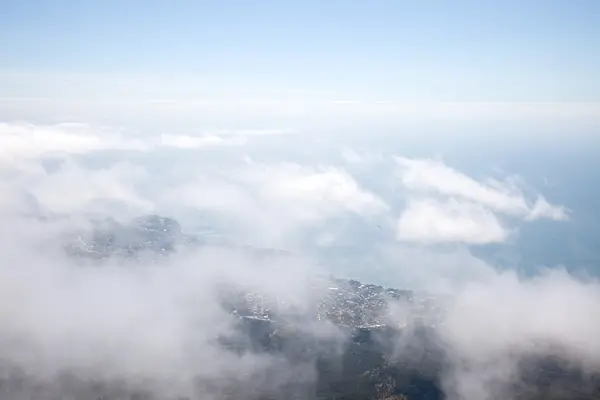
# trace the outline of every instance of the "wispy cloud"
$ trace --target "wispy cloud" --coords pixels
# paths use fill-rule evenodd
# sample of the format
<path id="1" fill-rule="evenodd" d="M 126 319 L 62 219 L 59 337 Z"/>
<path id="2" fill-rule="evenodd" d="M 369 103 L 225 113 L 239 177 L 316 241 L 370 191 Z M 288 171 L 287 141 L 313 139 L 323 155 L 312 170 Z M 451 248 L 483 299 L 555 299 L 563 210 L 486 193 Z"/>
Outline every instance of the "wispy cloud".
<path id="1" fill-rule="evenodd" d="M 182 149 L 200 149 L 205 147 L 216 146 L 239 145 L 244 145 L 246 141 L 245 137 L 239 136 L 231 138 L 226 138 L 221 136 L 211 135 L 194 136 L 188 135 L 166 134 L 162 134 L 160 138 L 159 144 L 166 147 L 172 147 Z"/>
<path id="2" fill-rule="evenodd" d="M 65 123 L 54 125 L 37 125 L 25 123 L 10 123 L 0 122 L 0 158 L 39 157 L 50 153 L 71 154 L 86 153 L 109 149 L 143 150 L 147 148 L 147 144 L 141 139 L 129 136 L 117 130 L 111 130 L 99 129 L 85 124 Z"/>
<path id="3" fill-rule="evenodd" d="M 163 133 L 159 134 L 139 134 L 128 130 L 111 127 L 99 127 L 81 123 L 37 124 L 18 122 L 10 123 L 0 122 L 0 160 L 10 158 L 11 160 L 52 155 L 87 154 L 104 150 L 114 150 L 147 151 L 163 147 L 185 149 L 199 149 L 220 146 L 244 146 L 250 137 L 288 134 L 287 130 L 269 129 L 207 130 L 192 134 Z"/>

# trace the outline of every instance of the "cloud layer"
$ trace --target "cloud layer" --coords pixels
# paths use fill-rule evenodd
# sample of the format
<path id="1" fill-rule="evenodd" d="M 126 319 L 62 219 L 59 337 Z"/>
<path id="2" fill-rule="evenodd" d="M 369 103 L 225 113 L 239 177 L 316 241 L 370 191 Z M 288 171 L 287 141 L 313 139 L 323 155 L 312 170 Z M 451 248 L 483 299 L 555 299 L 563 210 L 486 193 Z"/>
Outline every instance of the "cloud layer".
<path id="1" fill-rule="evenodd" d="M 342 238 L 353 237 L 348 248 L 363 246 L 344 272 L 351 276 L 355 264 L 366 263 L 372 278 L 378 269 L 388 281 L 437 294 L 445 311 L 445 323 L 440 329 L 441 339 L 452 358 L 444 382 L 448 398 L 504 399 L 507 392 L 496 383 L 511 384 L 520 355 L 549 350 L 536 345 L 541 341 L 556 344 L 570 359 L 589 368 L 600 367 L 600 350 L 596 345 L 600 292 L 596 280 L 581 281 L 560 270 L 525 279 L 512 270 L 502 272 L 474 256 L 467 245 L 503 243 L 518 233 L 520 227 L 543 219 L 563 225 L 578 211 L 554 204 L 517 177 L 478 180 L 434 158 L 370 156 L 368 149 L 352 150 L 345 144 L 337 147 L 346 163 L 333 159 L 303 160 L 291 136 L 227 133 L 142 135 L 81 125 L 43 126 L 5 123 L 0 125 L 0 211 L 3 221 L 0 230 L 0 320 L 0 351 L 3 357 L 49 383 L 65 369 L 77 371 L 83 378 L 123 379 L 133 386 L 146 386 L 166 396 L 187 393 L 195 376 L 214 382 L 226 376 L 236 376 L 252 388 L 280 384 L 301 375 L 313 380 L 314 365 L 294 366 L 274 357 L 226 355 L 214 344 L 215 337 L 232 331 L 232 317 L 221 309 L 215 288 L 224 283 L 285 298 L 290 308 L 310 307 L 315 300 L 310 290 L 313 276 L 332 271 L 316 262 L 321 248 L 336 249 Z M 60 236 L 91 215 L 128 217 L 150 212 L 177 216 L 186 229 L 209 227 L 237 243 L 291 249 L 298 257 L 264 262 L 226 246 L 185 253 L 146 268 L 125 268 L 116 260 L 107 260 L 101 268 L 78 268 L 59 250 Z M 393 166 L 382 173 L 367 173 L 372 164 Z M 344 336 L 334 330 L 315 333 L 341 341 Z M 258 138 L 269 143 L 266 147 L 255 146 Z M 282 148 L 270 145 L 282 139 Z"/>

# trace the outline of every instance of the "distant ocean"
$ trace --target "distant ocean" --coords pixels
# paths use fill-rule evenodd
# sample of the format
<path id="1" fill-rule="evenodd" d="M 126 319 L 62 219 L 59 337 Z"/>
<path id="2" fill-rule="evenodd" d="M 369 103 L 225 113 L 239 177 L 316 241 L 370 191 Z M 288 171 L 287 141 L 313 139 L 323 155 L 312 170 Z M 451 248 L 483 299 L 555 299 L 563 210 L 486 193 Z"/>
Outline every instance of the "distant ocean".
<path id="1" fill-rule="evenodd" d="M 512 151 L 495 162 L 500 165 L 504 164 L 509 172 L 516 172 L 543 193 L 547 200 L 555 204 L 561 204 L 571 209 L 570 222 L 537 221 L 522 225 L 514 243 L 502 245 L 492 245 L 473 249 L 474 253 L 488 260 L 506 264 L 515 263 L 525 273 L 534 272 L 538 266 L 555 267 L 564 267 L 574 272 L 600 276 L 600 157 L 594 149 L 575 151 L 563 151 L 557 149 L 553 151 Z"/>
<path id="2" fill-rule="evenodd" d="M 571 210 L 569 221 L 542 220 L 519 224 L 517 234 L 506 243 L 471 246 L 467 247 L 472 255 L 500 269 L 516 269 L 523 275 L 533 275 L 546 268 L 564 268 L 575 275 L 600 277 L 600 147 L 595 143 L 589 146 L 579 143 L 569 143 L 563 138 L 564 146 L 559 143 L 548 143 L 544 146 L 523 146 L 513 143 L 497 143 L 493 145 L 482 140 L 470 143 L 467 149 L 460 143 L 445 143 L 442 151 L 435 153 L 432 149 L 436 144 L 424 142 L 409 148 L 399 146 L 397 150 L 391 146 L 386 149 L 391 154 L 401 154 L 410 157 L 429 157 L 439 154 L 447 165 L 477 179 L 493 176 L 500 178 L 517 174 L 529 185 L 544 196 L 550 203 L 563 205 Z M 369 237 L 374 232 L 370 231 L 361 235 L 364 241 L 362 246 L 333 249 L 324 256 L 324 262 L 341 263 L 336 269 L 348 272 L 361 279 L 374 280 L 384 284 L 388 281 L 394 282 L 388 272 L 393 271 L 394 265 L 383 266 L 369 256 Z M 416 260 L 413 268 L 422 268 L 421 264 Z"/>

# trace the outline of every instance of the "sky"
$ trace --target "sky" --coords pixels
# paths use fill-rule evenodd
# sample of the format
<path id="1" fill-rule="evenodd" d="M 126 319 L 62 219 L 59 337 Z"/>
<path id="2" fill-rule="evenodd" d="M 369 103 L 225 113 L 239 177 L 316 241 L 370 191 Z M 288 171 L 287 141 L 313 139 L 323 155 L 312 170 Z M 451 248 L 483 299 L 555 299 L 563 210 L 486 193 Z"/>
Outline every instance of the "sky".
<path id="1" fill-rule="evenodd" d="M 598 50 L 600 5 L 593 0 L 561 1 L 389 1 L 357 2 L 201 1 L 73 1 L 9 0 L 3 2 L 0 20 L 0 80 L 4 97 L 80 97 L 188 98 L 203 99 L 238 98 L 307 101 L 340 100 L 369 101 L 524 101 L 563 102 L 600 101 L 600 54 Z"/>

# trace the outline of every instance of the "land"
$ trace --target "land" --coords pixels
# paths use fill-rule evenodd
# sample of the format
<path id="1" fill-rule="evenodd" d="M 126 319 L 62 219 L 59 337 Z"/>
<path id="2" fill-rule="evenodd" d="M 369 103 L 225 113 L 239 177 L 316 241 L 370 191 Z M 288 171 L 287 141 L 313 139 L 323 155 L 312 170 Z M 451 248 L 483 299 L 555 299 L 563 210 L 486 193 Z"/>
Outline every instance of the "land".
<path id="1" fill-rule="evenodd" d="M 233 284 L 226 284 L 218 290 L 220 306 L 233 322 L 234 329 L 216 338 L 214 344 L 226 355 L 238 357 L 269 357 L 278 361 L 247 376 L 198 377 L 194 383 L 194 393 L 173 397 L 179 399 L 322 399 L 433 400 L 451 398 L 452 376 L 449 372 L 456 367 L 456 360 L 437 332 L 444 321 L 444 307 L 434 296 L 327 276 L 314 278 L 309 304 L 297 310 L 287 299 L 246 290 Z M 109 219 L 94 222 L 92 231 L 72 233 L 64 249 L 74 259 L 101 260 L 113 257 L 139 258 L 152 253 L 157 260 L 169 256 L 178 251 L 204 245 L 204 239 L 183 233 L 179 223 L 173 219 L 152 215 L 134 219 L 128 224 L 121 224 Z M 505 384 L 496 391 L 512 399 L 600 399 L 600 374 L 584 370 L 560 356 L 552 355 L 520 355 L 516 376 L 509 385 Z M 0 382 L 0 398 L 9 400 L 28 399 L 79 399 L 83 400 L 152 399 L 165 398 L 142 387 L 133 387 L 126 382 L 82 381 L 67 371 L 53 382 L 38 382 L 24 371 L 5 363 Z M 276 250 L 243 248 L 261 257 L 288 257 L 287 253 Z M 401 319 L 393 310 L 403 310 Z"/>

